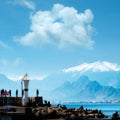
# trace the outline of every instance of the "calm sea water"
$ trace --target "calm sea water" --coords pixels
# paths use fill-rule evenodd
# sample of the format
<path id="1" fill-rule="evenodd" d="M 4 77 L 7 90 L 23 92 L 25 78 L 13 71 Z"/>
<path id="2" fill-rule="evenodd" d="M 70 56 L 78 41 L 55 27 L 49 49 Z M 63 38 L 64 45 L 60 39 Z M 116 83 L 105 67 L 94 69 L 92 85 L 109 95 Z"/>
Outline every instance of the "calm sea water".
<path id="1" fill-rule="evenodd" d="M 120 115 L 120 103 L 65 103 L 61 105 L 66 105 L 67 108 L 80 108 L 81 104 L 84 108 L 85 109 L 90 109 L 95 110 L 96 109 L 100 110 L 106 115 L 109 117 L 111 117 L 113 113 L 117 112 L 115 111 L 119 112 Z"/>

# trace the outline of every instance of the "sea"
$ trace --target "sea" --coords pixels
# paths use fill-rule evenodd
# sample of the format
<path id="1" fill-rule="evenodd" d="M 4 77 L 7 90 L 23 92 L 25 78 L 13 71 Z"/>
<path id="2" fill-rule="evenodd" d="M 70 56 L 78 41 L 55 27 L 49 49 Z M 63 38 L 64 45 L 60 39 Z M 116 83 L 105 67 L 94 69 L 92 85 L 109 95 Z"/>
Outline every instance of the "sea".
<path id="1" fill-rule="evenodd" d="M 104 114 L 108 116 L 108 118 L 111 118 L 113 114 L 113 113 L 118 112 L 120 116 L 120 103 L 80 103 L 82 102 L 78 103 L 73 103 L 75 102 L 71 103 L 73 102 L 69 103 L 63 103 L 60 105 L 66 105 L 67 108 L 80 108 L 80 106 L 83 106 L 85 110 L 86 109 L 90 109 L 95 110 L 96 109 L 101 110 Z M 54 105 L 56 104 L 53 105 L 55 106 L 58 104 Z"/>

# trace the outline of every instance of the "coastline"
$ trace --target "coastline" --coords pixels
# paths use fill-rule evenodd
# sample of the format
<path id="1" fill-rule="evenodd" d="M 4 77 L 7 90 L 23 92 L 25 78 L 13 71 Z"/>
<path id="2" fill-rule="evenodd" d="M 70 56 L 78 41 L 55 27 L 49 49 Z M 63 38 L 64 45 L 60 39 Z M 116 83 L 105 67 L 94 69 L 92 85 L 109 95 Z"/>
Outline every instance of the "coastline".
<path id="1" fill-rule="evenodd" d="M 8 118 L 7 117 L 10 119 L 11 118 L 13 120 L 23 120 L 21 119 L 30 120 L 43 120 L 41 119 L 47 120 L 51 119 L 60 120 L 103 120 L 101 119 L 106 120 L 111 120 L 105 116 L 102 112 L 98 110 L 94 110 L 84 109 L 82 105 L 80 108 L 76 109 L 77 108 L 68 108 L 65 106 L 58 105 L 57 107 L 49 106 L 45 106 L 29 107 L 12 106 L 6 106 L 8 107 L 4 106 L 0 107 L 1 109 L 0 108 L 1 113 L 0 111 L 0 117 L 1 115 L 3 119 L 4 117 Z"/>
<path id="2" fill-rule="evenodd" d="M 117 112 L 116 111 L 120 113 L 120 103 L 104 103 L 106 102 L 102 103 L 98 102 L 100 103 L 96 102 L 98 103 L 93 102 L 95 103 L 88 102 L 90 103 L 86 102 L 88 103 L 84 102 L 65 102 L 60 104 L 65 105 L 66 105 L 67 108 L 78 108 L 82 105 L 86 110 L 86 108 L 89 109 L 93 109 L 91 110 L 96 109 L 103 111 L 102 112 L 110 118 L 112 117 L 113 113 Z M 58 105 L 54 103 L 51 105 L 56 106 Z"/>

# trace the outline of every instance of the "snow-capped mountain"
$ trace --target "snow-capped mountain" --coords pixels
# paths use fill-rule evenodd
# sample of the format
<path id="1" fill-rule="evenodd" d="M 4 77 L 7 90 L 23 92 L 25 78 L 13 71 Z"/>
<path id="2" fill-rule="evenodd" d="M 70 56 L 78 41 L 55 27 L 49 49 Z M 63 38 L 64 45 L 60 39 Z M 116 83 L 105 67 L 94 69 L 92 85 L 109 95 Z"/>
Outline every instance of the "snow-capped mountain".
<path id="1" fill-rule="evenodd" d="M 112 86 L 116 88 L 120 88 L 120 65 L 113 63 L 105 61 L 102 62 L 98 61 L 97 62 L 89 63 L 84 63 L 80 65 L 68 68 L 63 70 L 63 72 L 71 74 L 69 73 L 73 74 L 74 73 L 82 75 L 87 75 L 90 79 L 91 80 L 95 80 L 99 82 L 100 84 L 105 85 Z"/>

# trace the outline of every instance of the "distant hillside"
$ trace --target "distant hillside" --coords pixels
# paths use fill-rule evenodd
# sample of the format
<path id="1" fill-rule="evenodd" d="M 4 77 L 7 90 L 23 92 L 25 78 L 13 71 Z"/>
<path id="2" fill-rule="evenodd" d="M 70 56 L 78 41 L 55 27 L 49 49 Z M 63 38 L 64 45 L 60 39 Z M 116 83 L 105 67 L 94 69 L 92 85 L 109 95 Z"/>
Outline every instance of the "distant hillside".
<path id="1" fill-rule="evenodd" d="M 116 89 L 110 86 L 104 86 L 100 85 L 97 81 L 90 81 L 88 77 L 84 76 L 81 77 L 77 80 L 73 82 L 70 82 L 68 81 L 63 84 L 59 87 L 53 90 L 51 94 L 53 95 L 51 97 L 57 96 L 55 98 L 56 100 L 65 101 L 97 101 L 95 102 L 102 101 L 110 101 L 119 100 L 120 98 L 120 90 L 118 89 Z"/>
<path id="2" fill-rule="evenodd" d="M 79 97 L 80 96 L 82 101 L 87 101 L 85 100 L 92 101 L 111 101 L 118 100 L 119 102 L 120 96 L 120 90 L 114 88 L 109 86 L 103 86 L 99 84 L 99 83 L 95 81 L 91 81 L 85 88 L 82 92 L 81 90 Z"/>
<path id="3" fill-rule="evenodd" d="M 50 76 L 50 80 L 49 77 L 44 80 L 30 80 L 29 85 L 29 96 L 36 96 L 36 89 L 39 89 L 39 95 L 42 96 L 44 97 L 42 98 L 52 101 L 112 101 L 119 101 L 120 99 L 120 89 L 115 88 L 111 86 L 107 86 L 102 85 L 97 81 L 90 80 L 87 76 L 80 76 L 78 75 L 74 77 L 72 74 L 67 74 L 67 77 L 66 74 L 61 74 L 61 78 L 59 73 L 58 73 L 59 77 Z M 21 96 L 21 82 L 19 81 L 13 81 L 7 78 L 5 75 L 1 74 L 0 75 L 0 89 L 12 90 L 12 96 L 15 96 L 15 92 L 17 88 L 18 90 L 19 96 Z M 63 81 L 62 79 L 63 77 Z"/>

